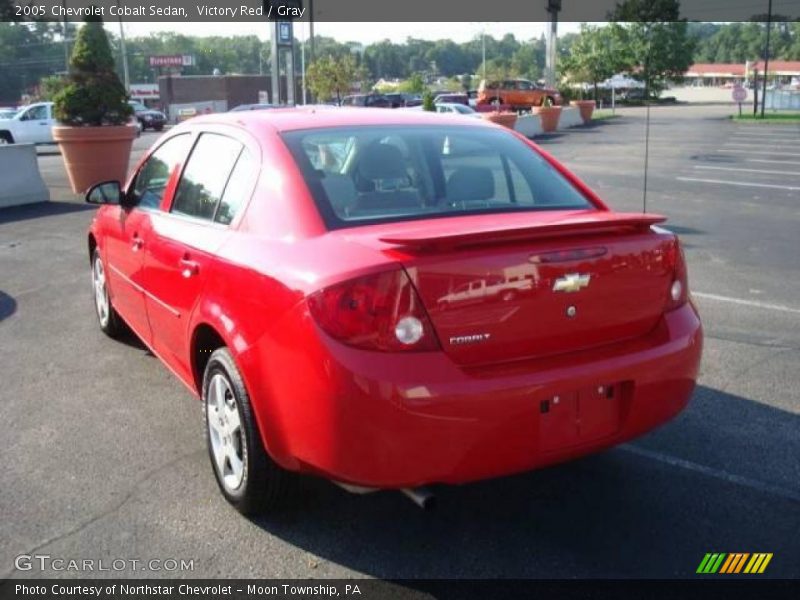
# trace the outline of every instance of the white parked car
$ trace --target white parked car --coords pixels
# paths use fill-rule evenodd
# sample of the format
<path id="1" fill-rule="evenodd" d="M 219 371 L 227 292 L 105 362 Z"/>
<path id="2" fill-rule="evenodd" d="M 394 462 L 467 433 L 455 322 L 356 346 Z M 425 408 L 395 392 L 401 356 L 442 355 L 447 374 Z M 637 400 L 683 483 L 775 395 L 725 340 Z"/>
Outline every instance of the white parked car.
<path id="1" fill-rule="evenodd" d="M 42 102 L 23 107 L 11 118 L 0 120 L 0 144 L 25 143 L 46 144 L 53 143 L 52 128 L 56 123 L 53 117 L 53 102 Z"/>
<path id="2" fill-rule="evenodd" d="M 474 117 L 477 118 L 482 118 L 480 114 L 471 107 L 460 103 L 439 103 L 435 105 L 437 113 L 455 114 Z"/>

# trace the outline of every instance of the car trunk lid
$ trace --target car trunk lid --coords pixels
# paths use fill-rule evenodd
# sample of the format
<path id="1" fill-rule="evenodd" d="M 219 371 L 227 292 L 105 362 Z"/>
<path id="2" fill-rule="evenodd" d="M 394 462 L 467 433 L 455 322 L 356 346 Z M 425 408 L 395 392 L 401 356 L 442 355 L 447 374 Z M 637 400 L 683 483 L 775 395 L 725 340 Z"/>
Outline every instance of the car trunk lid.
<path id="1" fill-rule="evenodd" d="M 673 235 L 653 231 L 649 226 L 664 220 L 661 216 L 600 211 L 561 211 L 557 212 L 451 218 L 417 223 L 404 223 L 374 231 L 377 242 L 405 266 L 430 317 L 445 352 L 460 365 L 480 365 L 563 353 L 611 343 L 645 334 L 656 325 L 664 309 L 672 279 Z"/>

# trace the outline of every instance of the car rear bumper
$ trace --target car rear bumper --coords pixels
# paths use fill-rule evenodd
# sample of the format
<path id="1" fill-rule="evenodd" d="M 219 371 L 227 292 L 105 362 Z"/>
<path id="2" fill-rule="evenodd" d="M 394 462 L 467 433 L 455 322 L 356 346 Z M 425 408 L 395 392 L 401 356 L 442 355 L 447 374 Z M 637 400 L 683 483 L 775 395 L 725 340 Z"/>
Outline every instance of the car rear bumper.
<path id="1" fill-rule="evenodd" d="M 387 488 L 415 486 L 430 483 L 460 483 L 529 470 L 595 452 L 638 436 L 671 419 L 686 406 L 695 385 L 702 349 L 702 328 L 695 308 L 690 303 L 664 316 L 656 329 L 644 337 L 591 350 L 497 366 L 465 369 L 455 364 L 443 352 L 399 355 L 363 351 L 344 346 L 319 333 L 309 317 L 297 314 L 283 323 L 294 323 L 290 329 L 280 329 L 249 353 L 248 359 L 260 372 L 253 400 L 265 443 L 274 459 L 286 468 L 317 473 L 335 480 L 363 486 Z"/>

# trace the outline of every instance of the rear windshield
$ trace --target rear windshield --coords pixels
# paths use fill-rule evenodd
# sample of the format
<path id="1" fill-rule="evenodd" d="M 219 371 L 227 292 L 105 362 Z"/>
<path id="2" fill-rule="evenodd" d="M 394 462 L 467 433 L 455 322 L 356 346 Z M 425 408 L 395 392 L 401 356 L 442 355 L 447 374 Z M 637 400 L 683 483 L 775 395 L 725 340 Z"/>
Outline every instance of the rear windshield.
<path id="1" fill-rule="evenodd" d="M 301 170 L 319 209 L 329 228 L 348 227 L 360 224 L 486 213 L 498 213 L 589 208 L 593 205 L 554 168 L 521 140 L 501 129 L 447 126 L 437 127 L 368 126 L 301 130 L 284 133 L 283 137 Z"/>

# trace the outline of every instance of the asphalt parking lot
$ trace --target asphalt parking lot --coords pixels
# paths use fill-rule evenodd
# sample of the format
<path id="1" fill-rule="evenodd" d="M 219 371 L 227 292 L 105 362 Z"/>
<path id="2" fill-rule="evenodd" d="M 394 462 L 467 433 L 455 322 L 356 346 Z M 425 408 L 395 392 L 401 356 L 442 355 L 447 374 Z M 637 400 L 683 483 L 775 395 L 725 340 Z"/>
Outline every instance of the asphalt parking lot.
<path id="1" fill-rule="evenodd" d="M 677 107 L 652 109 L 647 210 L 664 214 L 685 244 L 692 290 L 705 322 L 706 342 L 700 385 L 686 411 L 666 426 L 629 444 L 583 460 L 527 474 L 458 487 L 438 487 L 437 511 L 424 513 L 397 492 L 354 497 L 324 481 L 307 479 L 293 509 L 269 518 L 246 520 L 229 508 L 216 488 L 201 434 L 200 405 L 137 340 L 110 341 L 97 328 L 91 302 L 85 231 L 94 211 L 69 193 L 59 155 L 41 150 L 40 167 L 56 201 L 46 205 L 0 211 L 0 356 L 3 405 L 0 486 L 0 576 L 65 576 L 58 572 L 14 572 L 15 555 L 43 554 L 68 558 L 193 559 L 194 570 L 169 575 L 188 577 L 572 578 L 577 577 L 692 577 L 705 552 L 769 552 L 775 554 L 763 577 L 800 577 L 800 265 L 800 126 L 739 125 L 726 119 L 727 107 Z M 617 119 L 540 139 L 541 144 L 579 174 L 614 208 L 642 210 L 644 109 L 628 109 Z M 164 576 L 164 572 L 138 571 L 95 575 Z M 136 142 L 137 154 L 157 138 L 147 133 Z"/>

